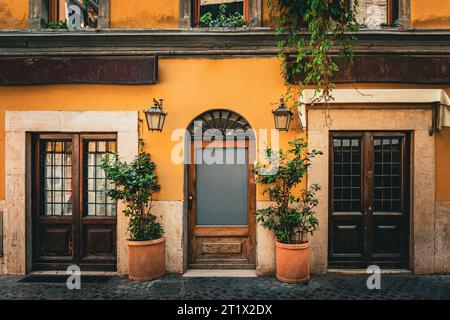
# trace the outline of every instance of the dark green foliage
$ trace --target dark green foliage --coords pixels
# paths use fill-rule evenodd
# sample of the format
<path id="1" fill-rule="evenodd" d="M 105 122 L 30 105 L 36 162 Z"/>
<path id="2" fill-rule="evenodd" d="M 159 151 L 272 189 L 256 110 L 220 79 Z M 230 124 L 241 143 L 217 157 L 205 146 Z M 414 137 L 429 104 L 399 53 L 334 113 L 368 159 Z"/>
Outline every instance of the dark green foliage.
<path id="1" fill-rule="evenodd" d="M 307 143 L 302 139 L 297 139 L 289 142 L 290 149 L 285 153 L 281 150 L 275 152 L 268 147 L 265 151 L 265 155 L 268 166 L 257 164 L 254 170 L 257 183 L 264 185 L 264 189 L 263 193 L 275 204 L 267 208 L 258 210 L 256 212 L 257 221 L 270 230 L 273 231 L 278 241 L 290 244 L 303 243 L 307 241 L 307 235 L 313 233 L 318 227 L 318 221 L 314 215 L 314 211 L 319 201 L 315 197 L 316 192 L 321 188 L 316 184 L 312 185 L 309 189 L 305 190 L 298 195 L 294 194 L 293 189 L 300 184 L 303 178 L 307 173 L 307 169 L 311 165 L 311 161 L 315 156 L 323 154 L 315 149 L 306 153 Z"/>
<path id="2" fill-rule="evenodd" d="M 111 154 L 106 154 L 102 159 L 102 167 L 105 171 L 107 178 L 114 183 L 116 188 L 108 191 L 107 193 L 113 200 L 121 200 L 125 202 L 126 206 L 125 210 L 123 211 L 124 215 L 130 219 L 128 230 L 130 233 L 130 241 L 142 241 L 158 239 L 162 237 L 163 230 L 160 224 L 156 221 L 156 217 L 151 214 L 152 206 L 152 194 L 160 190 L 160 186 L 157 181 L 157 176 L 154 172 L 156 167 L 155 163 L 151 161 L 151 157 L 149 153 L 143 152 L 142 144 L 139 152 L 135 159 L 130 163 L 122 162 L 117 153 Z"/>
<path id="3" fill-rule="evenodd" d="M 242 27 L 245 22 L 243 16 L 239 12 L 229 13 L 227 11 L 227 5 L 223 4 L 219 6 L 219 13 L 216 17 L 212 12 L 207 12 L 200 17 L 200 27 L 219 28 L 223 28 Z"/>
<path id="4" fill-rule="evenodd" d="M 303 87 L 310 85 L 315 85 L 317 96 L 315 101 L 321 100 L 325 102 L 332 100 L 331 90 L 335 87 L 331 79 L 339 70 L 341 65 L 345 65 L 345 74 L 350 79 L 350 72 L 353 61 L 353 50 L 355 39 L 355 35 L 359 28 L 355 14 L 358 4 L 357 0 L 351 5 L 349 0 L 269 0 L 272 20 L 276 28 L 276 33 L 284 38 L 277 44 L 281 51 L 279 56 L 287 61 L 288 54 L 297 54 L 291 69 L 292 74 L 285 75 L 288 79 L 296 76 L 301 79 L 299 84 Z M 334 59 L 334 54 L 338 59 Z"/>
<path id="5" fill-rule="evenodd" d="M 42 27 L 46 29 L 61 30 L 61 29 L 64 30 L 68 29 L 67 20 L 56 22 L 48 22 L 44 19 L 41 19 L 41 23 Z"/>

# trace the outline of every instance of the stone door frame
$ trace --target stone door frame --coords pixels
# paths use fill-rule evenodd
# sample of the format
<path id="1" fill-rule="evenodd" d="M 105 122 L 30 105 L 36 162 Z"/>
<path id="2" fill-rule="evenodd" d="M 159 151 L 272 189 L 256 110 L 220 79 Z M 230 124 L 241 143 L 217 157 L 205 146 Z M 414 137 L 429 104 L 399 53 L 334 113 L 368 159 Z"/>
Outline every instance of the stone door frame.
<path id="1" fill-rule="evenodd" d="M 102 132 L 117 133 L 117 145 L 121 158 L 126 161 L 132 160 L 138 152 L 138 111 L 6 111 L 5 116 L 5 173 L 6 199 L 3 205 L 4 209 L 4 243 L 3 268 L 0 273 L 22 275 L 31 271 L 32 257 L 31 211 L 31 133 L 40 132 Z M 118 214 L 117 221 L 117 274 L 122 275 L 127 273 L 127 220 L 122 214 Z M 123 203 L 118 202 L 118 212 L 122 211 Z"/>

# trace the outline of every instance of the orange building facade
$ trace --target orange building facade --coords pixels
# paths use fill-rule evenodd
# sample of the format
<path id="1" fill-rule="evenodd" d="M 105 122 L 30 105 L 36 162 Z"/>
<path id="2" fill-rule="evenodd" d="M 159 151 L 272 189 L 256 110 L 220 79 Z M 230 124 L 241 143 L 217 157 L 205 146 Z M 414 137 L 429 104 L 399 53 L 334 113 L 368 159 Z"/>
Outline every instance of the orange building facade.
<path id="1" fill-rule="evenodd" d="M 190 269 L 242 269 L 255 271 L 257 275 L 272 274 L 275 268 L 273 235 L 256 223 L 253 212 L 270 204 L 254 181 L 250 168 L 267 144 L 285 149 L 288 142 L 296 138 L 306 138 L 311 149 L 320 149 L 324 154 L 315 160 L 302 187 L 314 183 L 322 185 L 317 213 L 321 226 L 312 238 L 312 273 L 321 274 L 338 269 L 361 269 L 373 264 L 389 269 L 410 270 L 418 274 L 450 272 L 450 10 L 449 1 L 398 0 L 398 26 L 391 27 L 383 14 L 375 28 L 361 28 L 356 47 L 355 84 L 339 82 L 334 92 L 335 100 L 330 106 L 310 103 L 311 92 L 306 90 L 288 132 L 276 131 L 272 113 L 287 89 L 276 47 L 277 39 L 271 27 L 266 0 L 224 1 L 243 10 L 246 25 L 232 28 L 198 27 L 195 15 L 209 1 L 171 0 L 90 1 L 86 6 L 80 1 L 0 0 L 0 274 L 25 274 L 39 270 L 61 270 L 72 264 L 79 264 L 82 270 L 100 270 L 127 274 L 127 221 L 120 212 L 124 204 L 110 202 L 103 192 L 107 183 L 99 166 L 99 158 L 108 151 L 116 151 L 128 162 L 136 155 L 140 137 L 155 164 L 161 190 L 155 194 L 154 211 L 166 231 L 166 272 L 181 274 Z M 251 130 L 252 136 L 244 142 L 208 147 L 216 152 L 229 149 L 244 158 L 241 164 L 206 167 L 186 161 L 204 157 L 210 150 L 202 144 L 195 146 L 192 128 L 194 121 L 203 121 L 215 129 L 239 128 Z M 167 117 L 162 131 L 148 131 L 143 111 L 152 105 L 153 98 L 162 99 Z M 360 1 L 366 18 L 369 6 L 388 7 L 388 1 Z M 58 18 L 51 18 L 58 8 Z"/>

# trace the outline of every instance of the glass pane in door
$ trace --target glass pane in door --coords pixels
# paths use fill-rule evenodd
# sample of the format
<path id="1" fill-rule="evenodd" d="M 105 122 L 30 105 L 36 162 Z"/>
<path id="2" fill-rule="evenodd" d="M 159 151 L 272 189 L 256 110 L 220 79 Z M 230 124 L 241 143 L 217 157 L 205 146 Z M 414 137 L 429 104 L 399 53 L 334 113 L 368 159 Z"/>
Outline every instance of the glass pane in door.
<path id="1" fill-rule="evenodd" d="M 333 196 L 334 212 L 361 212 L 361 153 L 360 138 L 342 138 L 333 138 Z"/>
<path id="2" fill-rule="evenodd" d="M 402 201 L 402 141 L 400 137 L 381 137 L 374 139 L 374 210 L 378 212 L 397 212 L 402 211 L 401 205 Z"/>
<path id="3" fill-rule="evenodd" d="M 247 149 L 243 148 L 230 149 L 216 148 L 196 149 L 196 171 L 197 179 L 196 183 L 197 197 L 197 225 L 247 225 L 248 195 Z"/>
<path id="4" fill-rule="evenodd" d="M 43 179 L 44 215 L 49 216 L 72 216 L 72 141 L 44 141 L 44 147 L 42 155 Z"/>
<path id="5" fill-rule="evenodd" d="M 87 188 L 85 188 L 86 192 L 87 206 L 87 216 L 97 216 L 116 217 L 116 202 L 106 195 L 107 190 L 113 189 L 114 185 L 107 179 L 104 171 L 101 166 L 101 158 L 107 153 L 116 151 L 116 141 L 111 141 L 92 140 L 90 141 L 86 141 L 85 154 L 87 161 L 86 165 L 87 169 Z"/>

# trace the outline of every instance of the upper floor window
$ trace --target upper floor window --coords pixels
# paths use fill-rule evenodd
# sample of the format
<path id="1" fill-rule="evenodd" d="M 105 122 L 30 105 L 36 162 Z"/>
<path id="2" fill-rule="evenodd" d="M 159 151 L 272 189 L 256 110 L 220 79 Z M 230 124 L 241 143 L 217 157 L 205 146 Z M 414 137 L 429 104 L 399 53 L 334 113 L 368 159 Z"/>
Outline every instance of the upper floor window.
<path id="1" fill-rule="evenodd" d="M 83 29 L 87 28 L 96 29 L 98 25 L 98 20 L 100 5 L 101 5 L 100 0 L 42 0 L 41 9 L 41 24 L 44 29 Z"/>
<path id="2" fill-rule="evenodd" d="M 399 14 L 400 0 L 358 0 L 359 7 L 358 8 L 357 18 L 359 22 L 364 27 L 368 29 L 380 29 L 386 27 L 399 27 L 400 25 Z"/>
<path id="3" fill-rule="evenodd" d="M 243 27 L 248 19 L 248 0 L 194 0 L 194 26 L 200 27 L 221 28 Z"/>
<path id="4" fill-rule="evenodd" d="M 102 29 L 109 28 L 109 16 L 110 0 L 29 0 L 30 11 L 30 29 L 34 30 L 45 29 L 93 29 L 100 28 Z"/>

